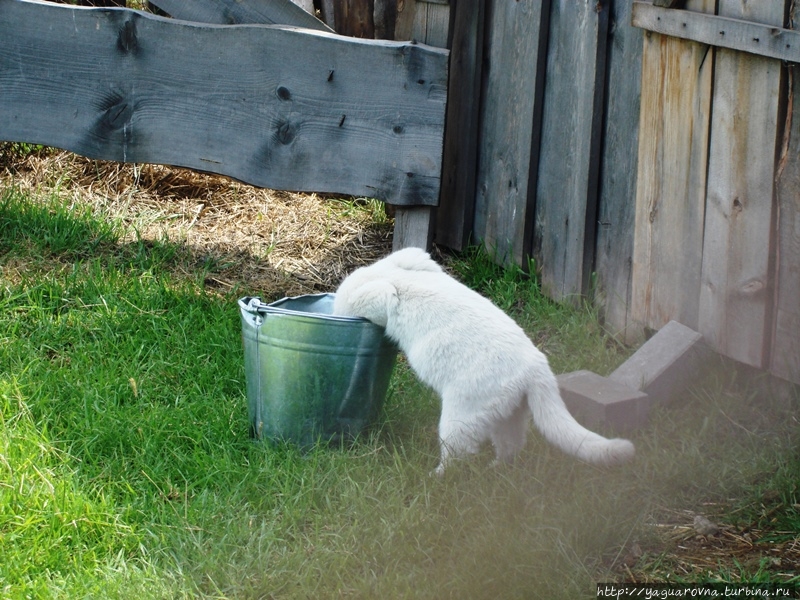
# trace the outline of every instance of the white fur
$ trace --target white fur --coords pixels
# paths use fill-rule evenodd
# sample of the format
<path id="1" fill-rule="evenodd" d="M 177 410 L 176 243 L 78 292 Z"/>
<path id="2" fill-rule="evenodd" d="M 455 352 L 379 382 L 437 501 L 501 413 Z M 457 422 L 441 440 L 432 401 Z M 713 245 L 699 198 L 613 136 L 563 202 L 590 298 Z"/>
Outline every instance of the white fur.
<path id="1" fill-rule="evenodd" d="M 485 298 L 449 276 L 422 249 L 408 248 L 394 253 L 370 266 L 359 268 L 346 278 L 337 290 L 334 303 L 334 314 L 360 316 L 384 327 L 388 336 L 398 344 L 417 376 L 441 396 L 442 408 L 439 430 L 442 459 L 435 472 L 442 474 L 450 459 L 477 451 L 482 442 L 489 440 L 493 443 L 498 461 L 511 461 L 524 445 L 530 415 L 547 440 L 567 453 L 594 464 L 611 465 L 629 461 L 634 455 L 634 444 L 624 439 L 607 439 L 584 428 L 569 413 L 560 396 L 556 380 L 544 355 L 536 348 L 516 322 Z"/>

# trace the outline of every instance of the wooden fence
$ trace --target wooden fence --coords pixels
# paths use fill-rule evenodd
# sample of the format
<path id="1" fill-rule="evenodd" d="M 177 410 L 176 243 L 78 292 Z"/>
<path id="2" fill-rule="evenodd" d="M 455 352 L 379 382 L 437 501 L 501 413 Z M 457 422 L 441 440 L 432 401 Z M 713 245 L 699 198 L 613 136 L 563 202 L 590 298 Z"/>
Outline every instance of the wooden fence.
<path id="1" fill-rule="evenodd" d="M 800 128 L 792 116 L 799 85 L 792 74 L 800 49 L 791 0 L 687 0 L 681 9 L 628 0 L 317 0 L 325 25 L 282 0 L 156 0 L 152 3 L 180 19 L 214 24 L 269 23 L 301 25 L 318 33 L 270 26 L 283 37 L 277 47 L 264 45 L 264 27 L 179 25 L 121 10 L 96 13 L 83 24 L 80 37 L 96 40 L 85 46 L 44 45 L 49 59 L 42 61 L 41 23 L 64 24 L 30 1 L 0 0 L 0 138 L 56 143 L 42 132 L 68 129 L 72 113 L 54 100 L 78 107 L 82 119 L 61 145 L 106 158 L 168 162 L 230 174 L 266 186 L 372 195 L 403 206 L 397 216 L 396 245 L 425 244 L 430 239 L 457 249 L 480 240 L 502 261 L 523 264 L 532 256 L 547 294 L 560 301 L 589 296 L 601 306 L 608 327 L 631 342 L 675 319 L 697 330 L 721 353 L 800 383 Z M 169 156 L 142 150 L 153 141 L 160 147 L 171 147 L 159 132 L 174 132 L 205 106 L 206 138 L 191 141 L 202 152 L 175 147 Z M 30 139 L 30 122 L 7 108 L 9 98 L 33 111 L 19 75 L 23 58 L 31 61 L 42 104 L 38 139 Z M 64 92 L 69 77 L 88 77 L 98 53 L 105 61 L 92 89 Z M 343 40 L 324 32 L 332 28 L 349 35 L 414 40 L 422 43 Z M 212 76 L 186 75 L 197 62 L 215 70 Z M 180 30 L 185 36 L 186 52 L 166 40 Z M 219 134 L 221 147 L 209 163 L 208 143 Z M 80 65 L 72 75 L 57 75 L 71 61 Z M 108 156 L 111 145 L 135 154 Z M 304 65 L 311 43 L 319 59 Z M 220 131 L 223 114 L 236 131 Z M 59 36 L 79 41 L 65 25 Z M 248 168 L 227 173 L 229 161 Z M 446 54 L 428 46 L 450 48 L 449 74 Z M 90 33 L 93 18 L 104 33 Z"/>
<path id="2" fill-rule="evenodd" d="M 438 202 L 447 82 L 447 51 L 415 43 L 357 39 L 334 35 L 322 24 L 314 30 L 276 25 L 215 25 L 247 18 L 250 23 L 281 19 L 298 11 L 310 19 L 317 20 L 288 2 L 178 2 L 195 22 L 165 18 L 123 8 L 86 8 L 24 0 L 0 0 L 0 139 L 45 144 L 68 149 L 90 157 L 120 161 L 165 163 L 224 174 L 257 185 L 279 189 L 332 192 L 379 198 L 398 205 L 434 205 Z"/>
<path id="3" fill-rule="evenodd" d="M 753 3 L 742 0 L 687 0 L 679 9 L 623 0 L 514 2 L 502 0 L 451 0 L 452 43 L 450 114 L 459 109 L 463 123 L 472 110 L 476 126 L 458 128 L 460 153 L 448 153 L 452 132 L 446 137 L 444 169 L 460 173 L 458 186 L 444 176 L 435 240 L 458 249 L 470 238 L 481 241 L 503 261 L 523 264 L 532 255 L 546 292 L 559 301 L 588 295 L 601 305 L 608 327 L 632 343 L 674 319 L 700 331 L 711 346 L 723 354 L 800 384 L 800 129 L 792 114 L 799 85 L 792 76 L 794 63 L 800 62 L 800 34 L 792 30 L 794 4 L 788 0 Z M 479 81 L 477 96 L 464 97 L 469 86 L 454 83 Z M 464 46 L 467 30 L 480 43 Z"/>

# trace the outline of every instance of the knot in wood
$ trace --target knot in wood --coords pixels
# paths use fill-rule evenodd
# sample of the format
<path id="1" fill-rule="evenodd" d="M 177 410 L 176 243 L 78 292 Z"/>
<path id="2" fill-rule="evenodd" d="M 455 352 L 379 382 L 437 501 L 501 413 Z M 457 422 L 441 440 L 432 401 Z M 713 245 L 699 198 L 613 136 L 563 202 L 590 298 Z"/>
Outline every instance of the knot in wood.
<path id="1" fill-rule="evenodd" d="M 275 136 L 278 142 L 284 145 L 290 144 L 294 139 L 296 135 L 296 129 L 294 125 L 285 121 L 278 124 Z"/>
<path id="2" fill-rule="evenodd" d="M 117 39 L 117 49 L 124 54 L 136 54 L 138 50 L 138 41 L 135 20 L 126 20 L 119 31 Z"/>

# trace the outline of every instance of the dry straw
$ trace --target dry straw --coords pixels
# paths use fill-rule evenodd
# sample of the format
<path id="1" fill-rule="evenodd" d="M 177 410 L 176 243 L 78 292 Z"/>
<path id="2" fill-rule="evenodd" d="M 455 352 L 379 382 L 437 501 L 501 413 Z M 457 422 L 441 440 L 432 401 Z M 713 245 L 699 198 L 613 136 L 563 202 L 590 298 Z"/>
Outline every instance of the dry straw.
<path id="1" fill-rule="evenodd" d="M 224 291 L 237 285 L 250 293 L 258 293 L 266 297 L 332 291 L 347 273 L 358 266 L 371 262 L 391 251 L 392 224 L 378 201 L 362 199 L 338 199 L 321 195 L 283 192 L 257 188 L 223 177 L 170 166 L 125 164 L 92 160 L 62 151 L 40 151 L 23 156 L 0 144 L 0 187 L 13 185 L 36 196 L 56 193 L 74 203 L 90 205 L 95 212 L 120 220 L 126 233 L 123 242 L 138 239 L 179 242 L 199 264 L 213 265 L 207 277 L 207 283 Z"/>

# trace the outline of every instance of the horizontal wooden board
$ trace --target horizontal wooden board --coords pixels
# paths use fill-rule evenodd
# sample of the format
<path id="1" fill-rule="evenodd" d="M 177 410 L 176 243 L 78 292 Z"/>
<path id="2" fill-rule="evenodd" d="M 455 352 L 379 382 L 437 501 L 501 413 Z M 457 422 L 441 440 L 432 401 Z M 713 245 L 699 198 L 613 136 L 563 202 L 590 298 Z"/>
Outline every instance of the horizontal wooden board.
<path id="1" fill-rule="evenodd" d="M 658 33 L 689 40 L 791 62 L 800 62 L 800 32 L 782 28 L 776 25 L 764 24 L 746 20 L 682 10 L 660 8 L 647 2 L 635 1 L 633 5 L 632 22 L 634 26 Z M 782 11 L 782 4 L 774 0 L 769 0 L 763 4 L 774 2 L 775 7 Z"/>
<path id="2" fill-rule="evenodd" d="M 354 39 L 292 27 L 248 25 L 224 26 L 189 23 L 125 9 L 93 9 L 19 0 L 0 3 L 0 139 L 52 145 L 98 159 L 170 164 L 223 174 L 260 186 L 300 191 L 319 191 L 375 197 L 395 204 L 434 205 L 438 202 L 447 83 L 447 51 L 412 43 Z"/>
<path id="3" fill-rule="evenodd" d="M 291 25 L 324 31 L 332 31 L 327 25 L 289 0 L 150 0 L 150 2 L 174 18 L 189 21 L 220 24 L 266 24 Z"/>

